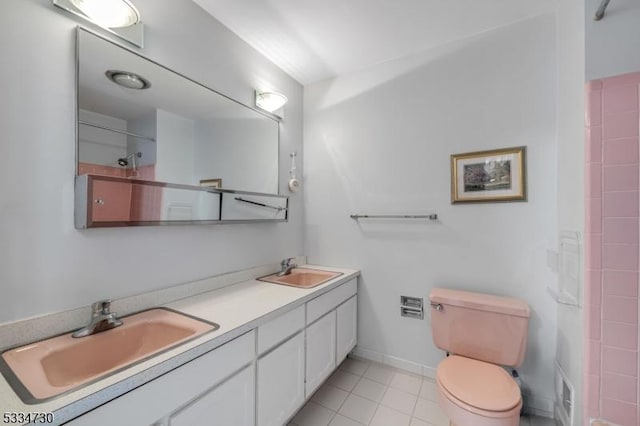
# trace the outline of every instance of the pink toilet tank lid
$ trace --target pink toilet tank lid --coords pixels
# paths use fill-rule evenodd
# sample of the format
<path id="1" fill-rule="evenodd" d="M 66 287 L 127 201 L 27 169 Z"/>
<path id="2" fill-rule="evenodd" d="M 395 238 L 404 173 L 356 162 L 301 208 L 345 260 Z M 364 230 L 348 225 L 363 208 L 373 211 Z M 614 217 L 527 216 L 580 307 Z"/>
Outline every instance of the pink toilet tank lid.
<path id="1" fill-rule="evenodd" d="M 517 316 L 529 318 L 530 314 L 530 309 L 527 303 L 518 299 L 464 291 L 439 288 L 433 288 L 430 294 L 430 298 L 431 302 L 445 305 L 456 306 Z"/>
<path id="2" fill-rule="evenodd" d="M 437 379 L 450 394 L 465 403 L 481 410 L 499 412 L 511 410 L 520 403 L 521 397 L 518 385 L 504 369 L 496 365 L 464 357 L 452 355 L 443 360 L 437 368 Z"/>

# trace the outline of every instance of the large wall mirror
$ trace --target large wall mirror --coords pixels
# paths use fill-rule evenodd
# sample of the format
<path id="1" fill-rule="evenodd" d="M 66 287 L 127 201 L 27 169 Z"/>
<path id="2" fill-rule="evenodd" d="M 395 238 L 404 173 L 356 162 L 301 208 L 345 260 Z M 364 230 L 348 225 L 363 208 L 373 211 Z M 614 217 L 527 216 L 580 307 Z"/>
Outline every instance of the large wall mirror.
<path id="1" fill-rule="evenodd" d="M 109 209 L 124 204 L 117 215 L 102 222 L 113 226 L 119 222 L 136 222 L 141 220 L 133 214 L 127 221 L 126 206 L 140 205 L 143 201 L 121 199 L 126 193 L 128 197 L 145 191 L 122 189 L 133 184 L 139 187 L 146 182 L 163 183 L 153 186 L 153 218 L 142 222 L 197 221 L 233 220 L 236 212 L 243 221 L 252 219 L 246 208 L 255 209 L 257 219 L 286 219 L 286 197 L 278 197 L 279 124 L 277 120 L 218 93 L 167 68 L 85 30 L 78 28 L 78 113 L 77 176 L 96 176 L 86 182 L 100 181 L 102 197 L 86 200 L 91 210 Z M 204 209 L 194 201 L 208 196 L 192 196 L 201 189 L 219 200 L 209 201 Z M 233 200 L 225 206 L 212 207 L 214 203 L 223 204 L 223 198 Z M 222 197 L 230 193 L 245 193 L 244 197 Z M 262 202 L 270 195 L 276 196 L 270 203 Z M 211 212 L 205 217 L 198 216 L 201 211 Z M 99 224 L 90 216 L 86 222 Z M 258 201 L 247 196 L 253 192 Z M 238 201 L 238 198 L 258 203 Z"/>

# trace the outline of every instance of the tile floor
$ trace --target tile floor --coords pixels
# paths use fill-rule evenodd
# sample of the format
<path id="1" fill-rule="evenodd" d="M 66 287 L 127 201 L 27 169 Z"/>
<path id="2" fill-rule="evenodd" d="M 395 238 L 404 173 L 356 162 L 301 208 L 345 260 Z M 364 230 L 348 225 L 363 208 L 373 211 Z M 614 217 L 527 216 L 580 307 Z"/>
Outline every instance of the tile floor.
<path id="1" fill-rule="evenodd" d="M 316 392 L 307 403 L 292 419 L 288 426 L 449 426 L 449 421 L 437 404 L 437 389 L 433 380 L 381 364 L 357 358 L 347 358 L 336 371 Z M 550 419 L 524 416 L 521 421 L 520 426 L 554 426 L 555 422 Z"/>

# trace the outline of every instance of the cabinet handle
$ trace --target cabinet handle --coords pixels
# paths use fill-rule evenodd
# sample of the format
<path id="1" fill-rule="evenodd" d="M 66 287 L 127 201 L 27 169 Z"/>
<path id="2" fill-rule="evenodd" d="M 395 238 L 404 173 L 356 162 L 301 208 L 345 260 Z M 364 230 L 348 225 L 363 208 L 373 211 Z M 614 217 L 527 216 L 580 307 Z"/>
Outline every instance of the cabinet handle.
<path id="1" fill-rule="evenodd" d="M 96 199 L 95 201 L 94 199 L 94 203 L 100 205 L 104 205 L 105 203 L 103 199 Z"/>

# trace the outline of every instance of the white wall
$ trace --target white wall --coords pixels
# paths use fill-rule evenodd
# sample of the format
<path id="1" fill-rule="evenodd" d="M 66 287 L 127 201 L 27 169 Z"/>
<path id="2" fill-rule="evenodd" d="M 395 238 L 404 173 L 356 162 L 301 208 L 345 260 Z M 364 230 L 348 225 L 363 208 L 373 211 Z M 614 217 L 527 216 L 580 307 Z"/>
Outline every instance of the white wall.
<path id="1" fill-rule="evenodd" d="M 302 198 L 300 193 L 292 197 L 290 222 L 278 224 L 149 227 L 85 230 L 74 229 L 73 194 L 75 163 L 75 76 L 75 20 L 53 6 L 50 0 L 4 0 L 0 21 L 0 49 L 3 66 L 0 70 L 0 128 L 3 134 L 0 143 L 4 164 L 0 171 L 0 322 L 86 305 L 101 298 L 131 295 L 203 277 L 272 262 L 302 253 Z M 164 1 L 160 8 L 156 0 L 135 0 L 146 26 L 144 55 L 249 105 L 253 102 L 254 88 L 266 82 L 288 97 L 287 116 L 281 127 L 281 162 L 285 165 L 290 151 L 302 149 L 302 87 L 190 1 Z M 280 170 L 280 190 L 284 193 L 288 176 L 287 168 Z M 29 168 L 24 167 L 26 157 L 30 160 Z"/>
<path id="2" fill-rule="evenodd" d="M 267 193 L 276 193 L 278 186 L 277 178 L 278 162 L 274 144 L 278 137 L 278 129 L 272 120 L 265 117 L 253 118 L 222 118 L 206 120 L 198 120 L 195 124 L 195 151 L 197 155 L 195 159 L 194 178 L 197 183 L 200 179 L 222 178 L 222 187 L 226 189 L 233 189 Z M 281 166 L 286 169 L 289 165 L 284 162 Z"/>
<path id="3" fill-rule="evenodd" d="M 619 0 L 611 1 L 602 20 L 598 21 L 593 21 L 594 14 L 602 0 L 585 0 L 585 22 L 586 44 L 586 80 L 588 81 L 599 78 L 640 71 L 640 3 L 636 0 Z"/>
<path id="4" fill-rule="evenodd" d="M 155 180 L 190 185 L 194 184 L 195 144 L 194 131 L 195 121 L 163 110 L 157 110 L 157 123 Z M 161 205 L 161 220 L 190 220 L 195 218 L 194 213 L 199 194 L 191 191 L 164 190 Z"/>
<path id="5" fill-rule="evenodd" d="M 445 354 L 432 344 L 428 308 L 425 321 L 399 317 L 399 295 L 427 297 L 432 287 L 440 286 L 512 296 L 526 300 L 531 306 L 530 337 L 526 360 L 521 370 L 528 393 L 527 405 L 550 413 L 552 409 L 556 321 L 556 308 L 544 287 L 555 279 L 546 266 L 546 249 L 555 247 L 557 198 L 556 133 L 556 76 L 555 17 L 541 16 L 433 50 L 305 87 L 304 128 L 305 242 L 305 250 L 311 262 L 354 267 L 363 270 L 359 296 L 359 347 L 435 368 Z M 528 202 L 461 205 L 450 205 L 450 154 L 520 145 L 527 145 L 528 185 Z M 353 213 L 438 213 L 439 223 L 407 222 L 356 222 L 348 217 Z"/>
<path id="6" fill-rule="evenodd" d="M 146 166 L 156 164 L 157 158 L 157 143 L 153 141 L 136 137 L 127 136 L 127 155 L 133 154 L 140 152 L 143 156 L 135 158 L 137 166 Z M 129 132 L 150 138 L 156 139 L 157 131 L 157 112 L 155 112 L 140 116 L 127 122 L 127 129 Z"/>
<path id="7" fill-rule="evenodd" d="M 156 154 L 156 162 L 155 171 L 157 180 L 167 182 L 189 185 L 194 184 L 195 145 L 194 134 L 195 121 L 160 109 L 157 111 Z"/>
<path id="8" fill-rule="evenodd" d="M 560 231 L 575 231 L 584 236 L 584 110 L 585 38 L 584 23 L 585 5 L 582 0 L 562 0 L 558 2 L 557 21 L 557 100 L 558 188 L 557 207 L 558 227 Z M 572 426 L 582 425 L 583 312 L 581 308 L 558 304 L 556 356 L 558 364 L 574 389 L 574 409 Z M 579 297 L 583 296 L 583 280 Z"/>
<path id="9" fill-rule="evenodd" d="M 117 160 L 122 157 L 127 157 L 127 137 L 123 134 L 121 134 L 86 125 L 80 125 L 78 129 L 79 151 L 78 149 L 79 161 L 82 162 L 111 166 L 118 166 Z M 127 122 L 121 119 L 101 114 L 86 110 L 79 110 L 78 116 L 80 120 L 119 130 L 126 131 L 127 127 Z"/>

